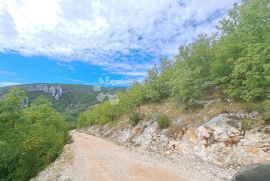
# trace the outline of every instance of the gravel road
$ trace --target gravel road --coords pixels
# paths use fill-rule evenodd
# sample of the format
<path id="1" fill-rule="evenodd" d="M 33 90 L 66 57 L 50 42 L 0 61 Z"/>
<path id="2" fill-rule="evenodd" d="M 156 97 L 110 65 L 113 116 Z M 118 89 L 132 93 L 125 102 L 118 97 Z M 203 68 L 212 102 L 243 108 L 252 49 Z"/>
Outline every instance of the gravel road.
<path id="1" fill-rule="evenodd" d="M 60 157 L 31 181 L 113 181 L 192 181 L 229 181 L 235 170 L 220 168 L 214 165 L 183 155 L 173 155 L 168 158 L 153 152 L 149 152 L 135 147 L 126 147 L 118 145 L 105 139 L 74 131 L 71 132 L 73 142 L 66 146 Z"/>
<path id="2" fill-rule="evenodd" d="M 116 145 L 109 141 L 89 135 L 81 133 L 74 132 L 73 135 L 74 144 L 73 142 L 74 161 L 74 165 L 77 169 L 80 175 L 86 180 L 121 180 L 140 181 L 145 180 L 149 181 L 154 180 L 173 180 L 184 181 L 172 171 L 158 166 L 159 165 L 154 166 L 146 161 L 141 159 L 136 155 L 129 151 L 123 147 Z"/>
<path id="3" fill-rule="evenodd" d="M 67 146 L 66 147 L 62 155 L 49 167 L 38 175 L 38 177 L 32 180 L 39 181 L 56 181 L 54 180 L 63 181 L 115 181 L 167 181 L 184 181 L 174 170 L 162 165 L 162 163 L 158 164 L 151 162 L 151 159 L 145 159 L 145 155 L 138 154 L 124 147 L 115 144 L 109 141 L 83 133 L 71 132 L 73 143 Z"/>

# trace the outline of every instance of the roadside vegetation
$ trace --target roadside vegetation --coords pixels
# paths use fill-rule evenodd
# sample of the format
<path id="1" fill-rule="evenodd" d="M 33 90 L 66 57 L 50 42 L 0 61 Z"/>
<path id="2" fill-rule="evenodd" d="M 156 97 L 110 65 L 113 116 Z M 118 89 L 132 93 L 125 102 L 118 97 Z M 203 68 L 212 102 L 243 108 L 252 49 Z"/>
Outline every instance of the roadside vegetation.
<path id="1" fill-rule="evenodd" d="M 22 107 L 22 102 L 26 97 L 26 93 L 21 89 L 14 87 L 9 90 L 9 91 L 0 101 L 0 180 L 3 181 L 10 181 L 8 180 L 21 181 L 28 180 L 37 174 L 41 170 L 54 160 L 55 160 L 62 150 L 65 143 L 69 142 L 68 130 L 70 126 L 66 123 L 63 115 L 55 111 L 50 102 L 43 97 L 40 97 L 31 103 L 31 105 L 25 108 Z"/>
<path id="2" fill-rule="evenodd" d="M 166 116 L 162 116 L 157 119 L 158 124 L 161 129 L 165 129 L 169 127 L 171 124 L 171 120 Z"/>
<path id="3" fill-rule="evenodd" d="M 178 55 L 171 59 L 165 59 L 161 61 L 160 65 L 149 70 L 148 75 L 143 83 L 134 83 L 133 86 L 124 93 L 118 93 L 119 103 L 115 105 L 105 102 L 98 105 L 83 113 L 80 117 L 80 122 L 79 126 L 86 126 L 96 124 L 105 124 L 111 122 L 116 122 L 123 114 L 130 114 L 133 121 L 134 110 L 140 116 L 140 108 L 142 104 L 159 102 L 165 99 L 171 99 L 180 104 L 185 105 L 186 109 L 195 109 L 201 106 L 199 102 L 205 97 L 212 94 L 217 94 L 221 99 L 253 105 L 252 108 L 261 112 L 264 117 L 265 123 L 269 123 L 270 117 L 269 115 L 270 89 L 270 13 L 269 8 L 270 4 L 269 0 L 243 0 L 241 4 L 235 4 L 233 8 L 228 12 L 228 17 L 219 22 L 217 26 L 218 31 L 210 36 L 204 35 L 200 35 L 194 43 L 180 47 Z"/>
<path id="4" fill-rule="evenodd" d="M 260 112 L 266 124 L 270 124 L 270 21 L 269 0 L 243 0 L 241 4 L 235 6 L 228 12 L 228 16 L 217 25 L 218 31 L 210 36 L 200 35 L 194 43 L 180 47 L 177 55 L 170 59 L 163 59 L 160 64 L 149 70 L 148 75 L 143 83 L 134 82 L 130 88 L 117 94 L 119 101 L 116 105 L 108 101 L 92 106 L 82 114 L 78 113 L 83 109 L 75 110 L 61 110 L 63 106 L 56 106 L 43 97 L 36 98 L 29 106 L 24 108 L 21 104 L 27 95 L 24 91 L 15 87 L 11 88 L 7 94 L 0 99 L 0 181 L 20 181 L 29 180 L 56 158 L 62 150 L 65 143 L 69 142 L 68 130 L 77 127 L 83 127 L 98 124 L 108 124 L 115 125 L 122 116 L 129 115 L 129 123 L 133 126 L 137 125 L 142 119 L 142 105 L 160 103 L 165 100 L 169 100 L 180 105 L 186 110 L 193 110 L 185 118 L 190 119 L 190 114 L 202 105 L 202 100 L 213 95 L 229 102 L 244 104 Z M 157 122 L 161 129 L 170 128 L 169 131 L 173 133 L 181 129 L 172 125 L 170 116 L 159 115 Z M 214 113 L 207 114 L 215 114 L 232 109 L 231 105 L 226 107 L 222 104 L 217 105 Z M 248 131 L 253 124 L 251 120 L 245 120 L 242 125 Z M 53 107 L 57 108 L 65 113 L 58 113 Z M 84 101 L 84 96 L 75 99 Z M 197 120 L 196 116 L 192 117 L 192 121 Z M 89 106 L 86 99 L 85 104 Z"/>

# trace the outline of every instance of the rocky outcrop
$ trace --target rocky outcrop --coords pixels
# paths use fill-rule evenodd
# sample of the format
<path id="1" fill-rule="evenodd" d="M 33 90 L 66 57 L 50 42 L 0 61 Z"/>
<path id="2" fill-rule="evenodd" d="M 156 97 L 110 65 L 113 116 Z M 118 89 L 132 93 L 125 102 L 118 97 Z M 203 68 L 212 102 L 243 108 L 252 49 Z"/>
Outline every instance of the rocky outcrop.
<path id="1" fill-rule="evenodd" d="M 57 100 L 59 100 L 63 93 L 63 90 L 61 86 L 59 85 L 50 85 L 42 84 L 38 84 L 36 85 L 31 85 L 25 86 L 25 90 L 29 92 L 42 92 L 50 94 Z"/>
<path id="2" fill-rule="evenodd" d="M 28 97 L 26 97 L 21 104 L 21 107 L 24 108 L 28 106 L 30 102 Z"/>
<path id="3" fill-rule="evenodd" d="M 270 160 L 270 137 L 269 133 L 270 127 L 265 127 L 261 128 L 257 127 L 250 130 L 244 130 L 243 125 L 243 120 L 249 119 L 253 119 L 257 116 L 256 113 L 244 114 L 232 113 L 230 114 L 221 114 L 217 116 L 195 129 L 190 128 L 183 137 L 180 142 L 183 148 L 182 151 L 185 155 L 186 154 L 192 153 L 206 161 L 212 162 L 218 165 L 223 166 L 238 166 L 253 163 L 257 163 L 262 162 L 266 160 Z M 190 139 L 188 139 L 192 137 L 196 138 L 190 141 Z"/>
<path id="4" fill-rule="evenodd" d="M 270 160 L 270 126 L 258 127 L 254 126 L 247 130 L 244 126 L 243 121 L 256 119 L 259 115 L 255 112 L 249 113 L 226 113 L 220 114 L 209 120 L 204 122 L 199 126 L 188 125 L 178 128 L 181 129 L 177 135 L 169 136 L 167 135 L 168 130 L 161 130 L 158 126 L 154 119 L 142 122 L 135 127 L 127 126 L 118 126 L 114 127 L 104 126 L 92 126 L 82 131 L 98 136 L 106 137 L 121 145 L 141 147 L 146 150 L 151 151 L 158 152 L 163 155 L 183 154 L 198 158 L 204 161 L 216 164 L 222 167 L 227 167 L 237 168 L 240 166 L 253 163 L 259 163 L 265 161 Z M 181 122 L 181 117 L 174 122 Z"/>

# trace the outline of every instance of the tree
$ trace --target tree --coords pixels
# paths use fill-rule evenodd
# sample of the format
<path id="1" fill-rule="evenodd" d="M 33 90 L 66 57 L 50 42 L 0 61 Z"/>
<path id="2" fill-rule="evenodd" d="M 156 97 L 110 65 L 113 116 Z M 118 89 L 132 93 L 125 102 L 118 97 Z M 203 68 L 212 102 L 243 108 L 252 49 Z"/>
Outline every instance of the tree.
<path id="1" fill-rule="evenodd" d="M 210 74 L 210 64 L 213 59 L 213 54 L 212 41 L 213 41 L 212 37 L 208 37 L 204 35 L 200 35 L 197 40 L 193 43 L 189 45 L 180 47 L 179 51 L 179 55 L 176 56 L 176 60 L 175 65 L 173 71 L 173 77 L 171 82 L 172 88 L 172 93 L 175 98 L 180 101 L 189 105 L 195 104 L 197 99 L 202 95 L 204 90 L 207 89 L 209 84 L 205 84 L 209 81 L 211 81 Z"/>
<path id="2" fill-rule="evenodd" d="M 270 72 L 270 48 L 265 47 L 260 44 L 248 44 L 245 50 L 245 56 L 238 58 L 234 63 L 234 67 L 232 73 L 232 78 L 228 87 L 227 92 L 232 98 L 245 100 L 246 101 L 262 101 L 270 97 L 270 82 L 269 78 Z"/>
<path id="3" fill-rule="evenodd" d="M 33 123 L 41 124 L 48 127 L 52 126 L 58 129 L 66 129 L 66 122 L 65 124 L 63 115 L 53 109 L 55 108 L 52 107 L 52 103 L 49 102 L 45 97 L 41 96 L 42 97 L 39 97 L 35 100 L 32 103 L 29 107 L 25 108 L 23 112 L 24 112 L 25 117 Z"/>
<path id="4" fill-rule="evenodd" d="M 175 70 L 172 85 L 173 89 L 172 87 L 173 96 L 179 101 L 185 103 L 189 105 L 194 105 L 196 101 L 196 100 L 202 93 L 202 85 L 204 81 L 204 78 L 200 76 L 200 71 L 199 69 L 191 70 L 186 63 L 187 62 L 181 62 L 183 63 L 177 65 L 180 66 Z"/>
<path id="5" fill-rule="evenodd" d="M 145 95 L 152 95 L 147 97 L 150 99 L 151 99 L 151 101 L 155 102 L 170 96 L 171 94 L 171 86 L 170 82 L 172 78 L 173 72 L 173 61 L 168 59 L 162 59 L 160 65 L 160 72 L 156 66 L 148 71 L 148 75 L 147 76 L 144 84 L 145 88 L 148 93 L 148 94 Z"/>
<path id="6" fill-rule="evenodd" d="M 220 28 L 222 32 L 218 45 L 216 47 L 216 59 L 212 64 L 212 77 L 215 77 L 216 82 L 226 84 L 224 87 L 226 91 L 231 98 L 244 100 L 247 101 L 261 101 L 269 97 L 269 89 L 270 85 L 269 76 L 269 71 L 270 55 L 269 51 L 270 37 L 270 23 L 269 0 L 245 0 L 242 4 L 233 6 L 235 7 L 230 12 L 228 18 L 221 21 Z"/>
<path id="7" fill-rule="evenodd" d="M 26 94 L 24 90 L 21 89 L 16 87 L 11 87 L 8 92 L 0 102 L 0 119 L 5 122 L 12 122 L 12 125 L 15 129 L 16 125 L 16 121 L 17 122 L 21 119 L 22 115 L 21 113 L 22 107 L 22 103 L 25 98 L 26 98 Z"/>
<path id="8" fill-rule="evenodd" d="M 35 100 L 26 108 L 22 108 L 21 103 L 25 96 L 25 92 L 17 88 L 11 88 L 9 91 L 0 102 L 1 107 L 0 117 L 1 115 L 0 129 L 0 180 L 20 180 L 25 181 L 36 175 L 39 171 L 55 159 L 60 153 L 64 145 L 69 139 L 66 125 L 62 115 L 54 110 L 49 102 L 43 98 L 39 98 Z M 5 123 L 10 124 L 11 119 L 14 121 L 13 126 L 7 126 L 3 129 Z"/>

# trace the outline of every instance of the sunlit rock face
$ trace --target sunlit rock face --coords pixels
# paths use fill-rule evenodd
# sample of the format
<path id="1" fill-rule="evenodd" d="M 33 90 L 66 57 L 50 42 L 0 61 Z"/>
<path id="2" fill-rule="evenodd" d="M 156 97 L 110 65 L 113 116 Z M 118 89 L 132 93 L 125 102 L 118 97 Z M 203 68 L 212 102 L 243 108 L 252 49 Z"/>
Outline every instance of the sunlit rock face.
<path id="1" fill-rule="evenodd" d="M 61 86 L 59 85 L 52 85 L 41 84 L 37 85 L 33 85 L 27 86 L 25 87 L 26 91 L 31 92 L 38 92 L 38 91 L 51 94 L 51 96 L 55 98 L 57 100 L 59 100 L 63 93 L 63 90 Z"/>
<path id="2" fill-rule="evenodd" d="M 171 136 L 166 135 L 166 130 L 161 130 L 156 123 L 154 118 L 139 124 L 137 126 L 133 127 L 127 125 L 123 126 L 110 127 L 106 126 L 94 126 L 86 129 L 86 132 L 99 136 L 108 137 L 112 140 L 120 144 L 127 146 L 133 146 L 140 147 L 146 150 L 158 152 L 163 155 L 180 154 L 196 157 L 204 161 L 206 161 L 222 167 L 231 167 L 236 168 L 244 165 L 263 162 L 269 160 L 270 162 L 270 126 L 258 127 L 254 127 L 247 131 L 243 129 L 243 120 L 248 119 L 255 119 L 259 116 L 257 112 L 245 113 L 236 112 L 234 113 L 226 113 L 220 114 L 198 126 L 187 125 L 183 127 L 181 132 L 177 135 Z"/>
<path id="3" fill-rule="evenodd" d="M 238 113 L 222 114 L 218 115 L 212 119 L 192 131 L 188 132 L 180 142 L 182 143 L 183 147 L 183 153 L 187 154 L 192 153 L 206 161 L 212 162 L 221 166 L 227 166 L 231 165 L 236 166 L 254 163 L 262 162 L 266 160 L 270 160 L 270 145 L 269 126 L 253 128 L 247 131 L 243 129 L 242 122 L 245 119 L 252 119 L 259 115 L 254 112 L 252 113 Z M 190 141 L 190 137 L 196 137 L 196 140 Z"/>
<path id="4" fill-rule="evenodd" d="M 29 99 L 30 98 L 26 97 L 21 104 L 21 107 L 24 108 L 28 106 L 30 102 L 29 103 Z"/>

